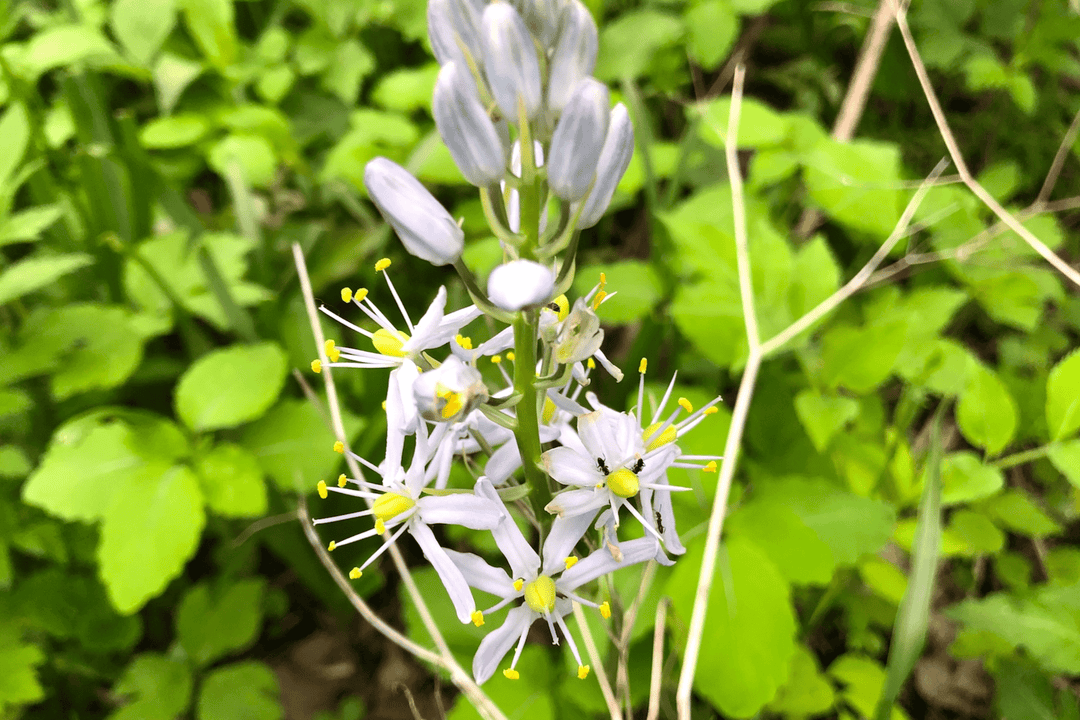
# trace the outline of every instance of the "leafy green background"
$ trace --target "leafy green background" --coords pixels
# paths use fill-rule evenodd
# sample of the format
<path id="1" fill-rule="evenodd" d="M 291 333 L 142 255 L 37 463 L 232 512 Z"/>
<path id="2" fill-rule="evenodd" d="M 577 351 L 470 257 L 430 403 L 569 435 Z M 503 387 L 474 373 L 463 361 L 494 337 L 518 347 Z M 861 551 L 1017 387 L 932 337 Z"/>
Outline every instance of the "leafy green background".
<path id="1" fill-rule="evenodd" d="M 467 264 L 482 275 L 500 259 L 474 192 L 459 175 L 433 127 L 429 105 L 435 74 L 421 0 L 0 0 L 0 716 L 137 719 L 410 718 L 405 687 L 424 716 L 475 717 L 446 681 L 390 647 L 356 617 L 317 562 L 292 515 L 297 495 L 340 472 L 323 411 L 304 396 L 314 349 L 289 248 L 303 247 L 318 299 L 334 308 L 340 286 L 378 286 L 373 261 L 392 257 L 407 306 L 419 312 L 443 282 L 458 306 L 466 296 L 451 276 L 407 257 L 363 195 L 364 162 L 383 154 L 413 169 L 464 222 Z M 695 683 L 694 717 L 871 718 L 885 683 L 895 618 L 907 589 L 928 458 L 930 409 L 947 404 L 940 473 L 943 534 L 927 639 L 892 717 L 1080 718 L 1075 677 L 1080 675 L 1080 352 L 1080 299 L 1072 288 L 960 184 L 934 186 L 915 217 L 917 225 L 867 286 L 763 367 L 749 417 Z M 602 270 L 618 295 L 604 305 L 608 354 L 627 369 L 649 357 L 649 393 L 677 369 L 679 392 L 698 404 L 721 392 L 730 406 L 747 353 L 734 249 L 731 195 L 723 159 L 734 57 L 749 66 L 738 144 L 745 178 L 754 295 L 764 338 L 774 335 L 848 281 L 890 233 L 918 181 L 946 153 L 897 33 L 889 38 L 854 141 L 829 137 L 876 3 L 804 3 L 797 0 L 588 0 L 601 29 L 597 73 L 632 110 L 639 145 L 606 219 L 585 234 L 576 291 L 587 291 Z M 964 152 L 981 184 L 1057 253 L 1076 259 L 1080 142 L 1067 147 L 1050 205 L 1036 201 L 1059 144 L 1080 105 L 1080 16 L 1067 0 L 914 1 L 909 22 Z M 657 571 L 630 635 L 629 693 L 640 714 L 646 705 L 653 625 L 661 595 L 670 597 L 660 715 L 670 715 L 717 476 L 674 470 L 672 480 L 695 490 L 678 496 L 676 512 L 688 553 L 674 568 Z M 606 706 L 595 682 L 579 683 L 561 650 L 530 643 L 516 685 L 498 676 L 484 687 L 506 712 L 532 718 L 603 717 Z M 353 446 L 368 457 L 380 451 L 382 374 L 338 372 Z M 483 631 L 458 625 L 433 573 L 409 545 L 404 549 L 453 650 L 467 667 Z M 396 577 L 371 569 L 355 587 L 376 609 L 420 640 L 427 638 Z M 685 439 L 685 452 L 720 453 L 730 418 L 725 410 Z M 642 568 L 621 572 L 601 592 L 622 607 L 639 591 Z M 614 406 L 633 401 L 632 386 L 600 378 L 598 392 Z M 451 545 L 491 550 L 482 534 L 450 532 Z M 589 621 L 600 650 L 613 664 L 616 650 L 597 618 Z M 347 568 L 375 546 L 361 542 L 334 555 Z M 796 232 L 807 209 L 822 219 L 807 238 Z"/>

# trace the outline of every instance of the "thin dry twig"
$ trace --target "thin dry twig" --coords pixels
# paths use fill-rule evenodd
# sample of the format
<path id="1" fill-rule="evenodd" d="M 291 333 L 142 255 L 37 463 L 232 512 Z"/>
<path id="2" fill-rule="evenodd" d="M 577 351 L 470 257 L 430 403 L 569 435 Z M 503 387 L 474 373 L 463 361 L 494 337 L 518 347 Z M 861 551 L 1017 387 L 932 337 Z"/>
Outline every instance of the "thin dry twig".
<path id="1" fill-rule="evenodd" d="M 663 663 L 663 651 L 667 612 L 671 601 L 665 597 L 658 603 L 655 620 L 650 679 L 650 688 L 649 701 L 646 720 L 656 720 L 659 714 Z"/>
<path id="2" fill-rule="evenodd" d="M 1064 135 L 1039 193 L 1033 205 L 1042 205 L 1047 202 L 1059 177 L 1065 161 L 1080 131 L 1080 111 L 1078 111 Z"/>
<path id="3" fill-rule="evenodd" d="M 581 632 L 587 653 L 598 681 L 612 720 L 622 720 L 622 713 L 605 670 L 596 645 L 581 607 L 576 601 L 572 605 L 574 615 Z"/>
<path id="4" fill-rule="evenodd" d="M 931 83 L 925 66 L 916 46 L 907 21 L 905 7 L 896 7 L 895 17 L 897 25 L 940 134 L 952 159 L 965 185 L 1011 229 L 1019 235 L 1043 258 L 1075 284 L 1080 286 L 1080 274 L 1026 228 L 993 197 L 972 175 L 964 159 Z"/>
<path id="5" fill-rule="evenodd" d="M 396 545 L 390 545 L 389 551 L 410 597 L 439 652 L 434 653 L 410 641 L 411 647 L 401 646 L 421 659 L 446 669 L 450 674 L 451 680 L 469 699 L 480 714 L 492 720 L 506 720 L 506 717 L 454 658 Z M 292 249 L 307 312 L 321 362 L 332 426 L 335 435 L 346 449 L 345 458 L 351 473 L 359 480 L 364 474 L 348 452 L 348 444 L 332 372 L 325 354 L 324 339 L 302 250 L 295 242 Z M 311 524 L 308 516 L 304 525 L 305 534 L 332 576 L 356 607 L 360 609 L 353 597 L 363 603 L 329 555 Z M 381 621 L 377 625 L 369 615 L 361 611 L 362 615 L 379 631 L 390 638 L 383 628 L 394 630 Z M 301 494 L 300 502 L 306 516 L 306 500 Z"/>
<path id="6" fill-rule="evenodd" d="M 616 687 L 623 700 L 628 715 L 632 715 L 632 705 L 630 693 L 629 674 L 628 669 L 630 636 L 632 632 L 640 606 L 651 587 L 656 572 L 657 564 L 655 560 L 650 560 L 643 571 L 639 588 L 631 604 L 623 616 L 623 621 L 617 644 L 619 655 L 619 661 L 616 676 Z"/>

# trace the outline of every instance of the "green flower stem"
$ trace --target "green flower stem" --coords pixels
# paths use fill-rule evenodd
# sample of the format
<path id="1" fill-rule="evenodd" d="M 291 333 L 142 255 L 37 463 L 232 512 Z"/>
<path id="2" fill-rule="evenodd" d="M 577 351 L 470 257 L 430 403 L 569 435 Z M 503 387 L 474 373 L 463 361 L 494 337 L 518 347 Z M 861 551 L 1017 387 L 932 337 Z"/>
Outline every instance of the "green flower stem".
<path id="1" fill-rule="evenodd" d="M 1040 459 L 1046 456 L 1057 443 L 1050 443 L 1039 447 L 1016 453 L 1003 457 L 990 463 L 993 466 L 999 469 L 1006 469 L 1029 462 Z"/>

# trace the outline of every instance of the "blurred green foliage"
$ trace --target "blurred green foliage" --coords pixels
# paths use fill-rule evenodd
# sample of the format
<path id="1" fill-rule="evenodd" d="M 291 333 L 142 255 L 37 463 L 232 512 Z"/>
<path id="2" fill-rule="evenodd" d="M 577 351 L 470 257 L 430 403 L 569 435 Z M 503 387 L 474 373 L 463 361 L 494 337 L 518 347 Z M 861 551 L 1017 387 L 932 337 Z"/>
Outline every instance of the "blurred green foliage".
<path id="1" fill-rule="evenodd" d="M 465 222 L 468 265 L 482 275 L 501 259 L 478 204 L 432 127 L 430 99 L 436 68 L 427 45 L 423 0 L 0 0 L 0 716 L 229 720 L 283 718 L 279 659 L 298 640 L 324 629 L 341 637 L 355 619 L 290 519 L 296 496 L 339 472 L 331 431 L 288 371 L 306 368 L 315 352 L 288 247 L 303 247 L 317 295 L 333 308 L 339 285 L 375 284 L 372 262 L 386 254 L 406 268 L 405 304 L 426 308 L 433 285 L 450 281 L 452 303 L 466 296 L 442 271 L 408 260 L 362 195 L 363 164 L 382 154 L 416 171 Z M 936 706 L 965 717 L 1080 717 L 1072 676 L 1080 675 L 1080 438 L 1080 301 L 1075 291 L 959 184 L 933 187 L 891 268 L 764 366 L 750 415 L 697 675 L 695 717 L 872 717 L 888 676 L 885 663 L 896 613 L 908 588 L 919 501 L 927 478 L 930 408 L 945 402 L 941 545 L 927 646 L 891 715 L 919 718 Z M 730 98 L 723 97 L 733 51 L 750 66 L 738 145 L 745 167 L 754 297 L 764 337 L 770 337 L 834 292 L 861 267 L 892 230 L 911 191 L 945 152 L 898 37 L 888 43 L 855 142 L 839 143 L 828 135 L 875 4 L 760 0 L 589 1 L 602 30 L 597 71 L 632 108 L 639 145 L 607 218 L 585 237 L 576 290 L 588 289 L 602 270 L 619 295 L 604 305 L 611 355 L 627 367 L 648 356 L 650 382 L 679 370 L 678 392 L 698 403 L 719 391 L 732 395 L 747 352 L 735 259 L 731 197 L 723 161 Z M 1066 0 L 923 0 L 910 9 L 916 40 L 978 179 L 1041 239 L 1068 259 L 1080 254 L 1071 204 L 1032 206 L 1078 101 L 1080 16 Z M 684 646 L 716 475 L 673 470 L 671 481 L 694 488 L 676 499 L 688 553 L 674 568 L 658 570 L 629 636 L 631 698 L 646 704 L 654 614 L 661 594 L 672 597 L 668 649 Z M 497 677 L 485 687 L 504 710 L 534 719 L 606 714 L 597 685 L 574 680 L 557 651 L 530 644 L 516 685 Z M 348 432 L 361 455 L 379 451 L 381 375 L 341 372 Z M 395 580 L 372 569 L 356 588 L 418 639 L 427 637 Z M 326 706 L 317 717 L 350 720 L 380 712 L 366 683 L 382 660 L 364 657 L 340 706 Z M 429 602 L 465 667 L 483 632 L 459 625 L 438 589 Z M 730 417 L 723 411 L 686 440 L 686 452 L 715 453 L 723 446 Z M 619 574 L 604 592 L 625 606 L 641 586 L 641 568 Z M 1052 197 L 1080 195 L 1075 145 Z M 599 619 L 589 618 L 600 652 L 611 661 L 617 651 Z M 794 232 L 806 207 L 825 221 L 806 239 Z M 337 554 L 345 567 L 373 550 L 362 542 Z M 675 671 L 667 665 L 661 709 L 670 715 Z M 459 697 L 447 703 L 452 719 L 476 713 Z M 604 397 L 630 398 L 630 388 L 607 383 Z M 422 567 L 415 577 L 425 592 L 438 584 Z M 430 704 L 428 683 L 411 691 Z"/>

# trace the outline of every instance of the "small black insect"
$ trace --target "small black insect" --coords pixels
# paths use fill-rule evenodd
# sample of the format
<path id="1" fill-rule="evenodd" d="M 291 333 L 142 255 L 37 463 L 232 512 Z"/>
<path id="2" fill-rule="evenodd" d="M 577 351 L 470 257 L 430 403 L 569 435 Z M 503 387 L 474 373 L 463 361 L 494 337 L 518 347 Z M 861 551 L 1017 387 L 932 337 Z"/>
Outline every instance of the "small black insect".
<path id="1" fill-rule="evenodd" d="M 664 528 L 660 512 L 656 510 L 655 515 L 656 525 L 659 532 L 664 534 Z"/>
<path id="2" fill-rule="evenodd" d="M 601 456 L 596 459 L 598 470 L 605 475 L 609 475 L 610 471 L 607 466 L 604 459 Z"/>
<path id="3" fill-rule="evenodd" d="M 547 308 L 557 313 L 560 312 L 561 309 L 558 303 L 554 302 L 550 302 L 552 303 L 548 303 Z"/>
<path id="4" fill-rule="evenodd" d="M 632 472 L 636 474 L 641 473 L 644 468 L 645 463 L 643 459 L 639 458 L 635 463 L 632 468 Z"/>

